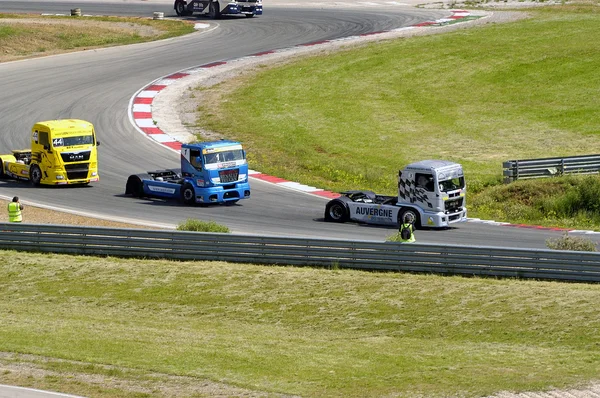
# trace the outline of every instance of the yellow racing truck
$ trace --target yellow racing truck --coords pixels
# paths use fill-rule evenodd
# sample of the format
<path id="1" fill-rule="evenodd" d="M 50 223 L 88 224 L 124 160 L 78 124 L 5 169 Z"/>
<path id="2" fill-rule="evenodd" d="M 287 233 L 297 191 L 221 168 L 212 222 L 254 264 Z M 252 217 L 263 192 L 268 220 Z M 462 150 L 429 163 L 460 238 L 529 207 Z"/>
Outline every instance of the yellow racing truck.
<path id="1" fill-rule="evenodd" d="M 13 150 L 12 154 L 0 155 L 0 178 L 6 177 L 29 181 L 35 186 L 49 185 L 87 184 L 99 181 L 97 151 L 97 147 L 100 143 L 96 139 L 94 127 L 90 122 L 74 119 L 64 119 L 39 122 L 33 126 L 31 134 L 31 149 Z"/>

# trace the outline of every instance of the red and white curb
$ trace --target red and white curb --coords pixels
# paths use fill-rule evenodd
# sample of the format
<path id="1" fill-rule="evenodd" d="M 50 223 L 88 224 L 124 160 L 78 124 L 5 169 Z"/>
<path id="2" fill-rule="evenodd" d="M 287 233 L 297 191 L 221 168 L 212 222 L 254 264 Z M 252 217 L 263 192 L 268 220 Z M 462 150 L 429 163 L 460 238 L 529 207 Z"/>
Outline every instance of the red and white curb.
<path id="1" fill-rule="evenodd" d="M 160 129 L 152 116 L 152 104 L 156 96 L 165 88 L 170 84 L 179 79 L 189 76 L 190 73 L 183 72 L 179 72 L 159 79 L 151 84 L 138 91 L 130 101 L 130 115 L 135 127 L 149 138 L 160 144 L 176 151 L 181 150 L 181 142 Z"/>
<path id="2" fill-rule="evenodd" d="M 202 73 L 209 69 L 234 63 L 239 60 L 264 56 L 271 54 L 290 52 L 300 48 L 312 47 L 332 43 L 346 41 L 362 37 L 380 35 L 385 33 L 402 31 L 429 26 L 440 26 L 452 23 L 471 16 L 470 11 L 460 10 L 451 10 L 451 17 L 422 23 L 409 27 L 377 32 L 331 40 L 326 40 L 302 44 L 291 48 L 261 52 L 237 59 L 210 63 L 183 70 L 158 79 L 141 89 L 131 98 L 129 108 L 131 121 L 138 131 L 160 144 L 177 152 L 181 149 L 182 140 L 173 134 L 162 130 L 153 117 L 153 102 L 157 95 L 164 89 L 175 82 L 197 73 Z M 249 173 L 250 177 L 298 191 L 304 192 L 330 199 L 341 196 L 340 194 L 275 177 L 251 170 Z"/>

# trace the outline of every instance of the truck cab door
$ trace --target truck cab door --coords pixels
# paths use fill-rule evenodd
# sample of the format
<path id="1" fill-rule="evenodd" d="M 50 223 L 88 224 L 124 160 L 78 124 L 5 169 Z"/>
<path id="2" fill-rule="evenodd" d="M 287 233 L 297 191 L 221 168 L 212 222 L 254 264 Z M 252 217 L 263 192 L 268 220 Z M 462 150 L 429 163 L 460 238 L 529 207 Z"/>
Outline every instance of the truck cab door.
<path id="1" fill-rule="evenodd" d="M 32 142 L 32 156 L 31 163 L 40 165 L 40 168 L 44 169 L 42 166 L 44 159 L 48 156 L 42 156 L 48 153 L 52 153 L 52 149 L 50 144 L 48 132 L 42 131 L 34 131 Z"/>

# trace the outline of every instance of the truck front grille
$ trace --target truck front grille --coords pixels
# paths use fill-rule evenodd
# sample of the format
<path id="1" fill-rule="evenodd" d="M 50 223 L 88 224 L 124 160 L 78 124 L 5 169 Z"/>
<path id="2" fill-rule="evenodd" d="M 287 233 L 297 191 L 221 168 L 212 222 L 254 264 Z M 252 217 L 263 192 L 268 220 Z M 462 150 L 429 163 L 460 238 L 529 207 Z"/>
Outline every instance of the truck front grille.
<path id="1" fill-rule="evenodd" d="M 233 169 L 229 170 L 225 170 L 219 171 L 220 182 L 222 183 L 226 183 L 235 182 L 238 180 L 239 176 L 239 169 Z"/>
<path id="2" fill-rule="evenodd" d="M 90 157 L 91 151 L 87 151 L 69 152 L 65 152 L 61 153 L 61 157 L 64 163 L 68 163 L 85 161 L 89 161 Z"/>
<path id="3" fill-rule="evenodd" d="M 64 165 L 67 173 L 67 179 L 72 180 L 87 179 L 89 171 L 89 163 L 85 163 L 81 164 L 70 164 Z"/>
<path id="4" fill-rule="evenodd" d="M 445 209 L 446 213 L 453 213 L 462 210 L 464 197 L 460 197 L 458 198 L 445 201 Z"/>

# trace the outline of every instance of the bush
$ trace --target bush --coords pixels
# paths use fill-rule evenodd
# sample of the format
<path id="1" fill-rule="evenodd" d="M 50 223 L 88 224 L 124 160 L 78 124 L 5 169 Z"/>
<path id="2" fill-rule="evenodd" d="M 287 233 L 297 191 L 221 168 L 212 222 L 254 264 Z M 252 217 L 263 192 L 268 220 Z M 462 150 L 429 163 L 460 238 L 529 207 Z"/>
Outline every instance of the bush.
<path id="1" fill-rule="evenodd" d="M 554 250 L 560 250 L 583 251 L 589 251 L 593 252 L 597 251 L 596 247 L 597 243 L 585 238 L 581 237 L 573 236 L 569 236 L 567 232 L 560 238 L 552 239 L 548 239 L 546 242 L 547 247 Z"/>
<path id="2" fill-rule="evenodd" d="M 470 216 L 475 217 L 515 223 L 535 224 L 547 226 L 559 226 L 567 228 L 586 229 L 597 229 L 600 225 L 600 180 L 599 176 L 568 175 L 559 177 L 543 179 L 520 180 L 513 183 L 489 187 L 477 194 L 470 193 L 469 204 Z"/>
<path id="3" fill-rule="evenodd" d="M 209 222 L 193 219 L 189 219 L 184 222 L 179 223 L 176 230 L 184 231 L 207 232 L 213 232 L 228 233 L 230 232 L 229 228 L 223 225 L 218 224 L 214 221 L 207 221 Z"/>
<path id="4" fill-rule="evenodd" d="M 600 214 L 600 203 L 598 200 L 600 193 L 600 179 L 596 176 L 588 176 L 581 179 L 579 183 L 566 192 L 566 195 L 562 196 L 557 202 L 560 206 L 560 210 L 563 211 L 566 216 L 572 216 L 581 211 L 587 212 L 597 216 Z"/>

